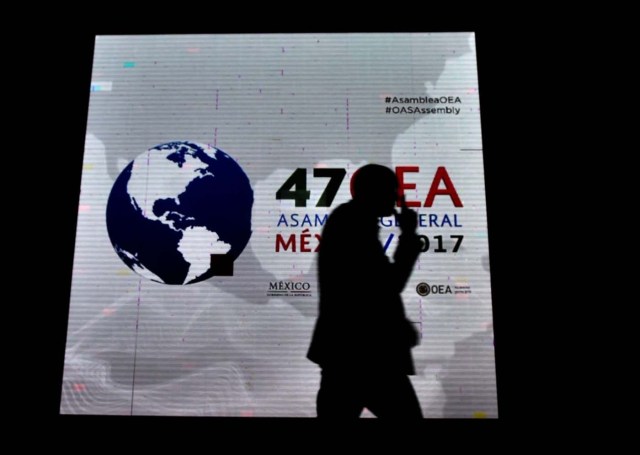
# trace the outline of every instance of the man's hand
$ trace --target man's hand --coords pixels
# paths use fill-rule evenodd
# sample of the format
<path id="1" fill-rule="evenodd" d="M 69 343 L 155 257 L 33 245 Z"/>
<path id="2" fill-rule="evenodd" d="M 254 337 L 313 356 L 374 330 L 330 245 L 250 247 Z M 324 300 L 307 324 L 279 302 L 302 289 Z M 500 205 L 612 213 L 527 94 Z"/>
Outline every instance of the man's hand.
<path id="1" fill-rule="evenodd" d="M 395 215 L 398 221 L 401 231 L 408 234 L 415 233 L 418 223 L 418 217 L 417 212 L 407 207 L 405 197 L 401 195 L 401 210 L 399 214 L 396 210 Z"/>

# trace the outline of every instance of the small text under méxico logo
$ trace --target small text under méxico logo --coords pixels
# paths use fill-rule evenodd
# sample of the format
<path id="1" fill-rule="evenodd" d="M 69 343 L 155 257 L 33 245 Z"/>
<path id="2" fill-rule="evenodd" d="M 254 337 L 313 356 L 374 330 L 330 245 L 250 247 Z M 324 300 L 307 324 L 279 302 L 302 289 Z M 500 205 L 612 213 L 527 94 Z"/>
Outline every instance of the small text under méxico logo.
<path id="1" fill-rule="evenodd" d="M 269 284 L 269 288 L 267 294 L 269 296 L 294 296 L 298 297 L 303 296 L 311 296 L 311 285 L 309 282 L 297 281 L 271 281 Z"/>

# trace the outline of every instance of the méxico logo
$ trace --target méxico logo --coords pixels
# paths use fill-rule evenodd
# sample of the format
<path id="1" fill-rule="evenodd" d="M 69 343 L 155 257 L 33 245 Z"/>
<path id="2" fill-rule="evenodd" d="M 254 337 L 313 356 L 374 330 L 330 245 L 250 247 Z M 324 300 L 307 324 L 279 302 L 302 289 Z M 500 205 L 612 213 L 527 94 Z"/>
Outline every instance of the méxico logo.
<path id="1" fill-rule="evenodd" d="M 181 285 L 199 282 L 216 275 L 233 275 L 233 261 L 242 253 L 251 236 L 251 214 L 253 202 L 253 192 L 247 175 L 233 158 L 219 148 L 185 141 L 160 144 L 148 150 L 126 166 L 114 183 L 108 200 L 106 217 L 109 236 L 116 253 L 129 268 L 144 277 L 160 283 Z"/>

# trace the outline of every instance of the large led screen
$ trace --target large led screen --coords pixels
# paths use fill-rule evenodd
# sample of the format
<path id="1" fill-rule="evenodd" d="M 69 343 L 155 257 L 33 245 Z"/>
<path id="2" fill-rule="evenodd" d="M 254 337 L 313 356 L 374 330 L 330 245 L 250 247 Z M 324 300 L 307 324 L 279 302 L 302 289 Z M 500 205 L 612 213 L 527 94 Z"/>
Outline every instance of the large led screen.
<path id="1" fill-rule="evenodd" d="M 296 34 L 96 36 L 77 226 L 60 412 L 64 414 L 273 417 L 314 417 L 321 370 L 306 357 L 318 310 L 317 253 L 328 214 L 351 197 L 350 182 L 355 172 L 366 163 L 379 163 L 395 170 L 408 206 L 418 212 L 421 253 L 402 295 L 406 314 L 420 335 L 420 344 L 412 350 L 417 374 L 410 377 L 426 418 L 496 418 L 497 406 L 489 258 L 475 38 L 473 33 L 407 33 L 399 34 Z M 393 217 L 379 219 L 379 241 L 391 259 L 400 235 Z M 362 300 L 376 295 L 378 282 L 363 280 L 354 269 Z"/>

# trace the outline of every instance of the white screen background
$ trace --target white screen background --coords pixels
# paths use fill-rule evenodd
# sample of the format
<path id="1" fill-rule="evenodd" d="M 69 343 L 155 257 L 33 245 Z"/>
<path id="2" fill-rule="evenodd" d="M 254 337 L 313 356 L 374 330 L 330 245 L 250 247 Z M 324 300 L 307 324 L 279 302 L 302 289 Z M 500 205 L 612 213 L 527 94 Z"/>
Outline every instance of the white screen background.
<path id="1" fill-rule="evenodd" d="M 413 350 L 417 374 L 411 378 L 426 417 L 497 417 L 496 386 L 480 116 L 474 37 L 472 33 L 440 33 L 436 34 L 350 34 L 102 36 L 96 38 L 76 240 L 61 406 L 62 414 L 261 416 L 315 417 L 315 399 L 319 383 L 319 368 L 305 357 L 314 324 L 318 299 L 314 253 L 275 250 L 276 234 L 299 236 L 307 227 L 312 235 L 321 232 L 321 226 L 277 226 L 281 215 L 324 215 L 349 198 L 349 179 L 356 169 L 369 161 L 391 166 L 419 166 L 420 172 L 404 174 L 417 187 L 406 191 L 407 199 L 424 202 L 437 167 L 445 166 L 465 207 L 455 208 L 448 196 L 437 196 L 432 208 L 418 207 L 419 214 L 456 215 L 461 227 L 419 227 L 419 232 L 431 239 L 431 250 L 421 255 L 402 297 L 409 317 L 421 331 L 422 343 Z M 181 286 L 160 284 L 136 274 L 119 259 L 109 239 L 105 213 L 110 191 L 118 175 L 131 161 L 158 144 L 182 140 L 215 146 L 230 154 L 246 172 L 254 190 L 251 240 L 234 265 L 234 275 Z M 388 107 L 402 107 L 386 98 L 427 97 L 460 97 L 461 103 L 420 105 L 431 108 L 450 107 L 460 109 L 457 114 L 387 114 Z M 296 168 L 306 168 L 310 198 L 306 207 L 296 207 L 292 200 L 276 200 L 275 193 Z M 316 167 L 344 168 L 348 172 L 330 208 L 314 207 L 328 180 L 311 177 Z M 269 296 L 269 284 L 280 280 L 310 283 L 310 297 Z M 420 283 L 470 291 L 462 293 L 418 295 L 415 287 Z M 435 235 L 443 236 L 448 253 L 433 253 Z M 458 253 L 451 253 L 451 235 L 465 235 Z M 396 228 L 381 227 L 381 242 L 386 240 Z M 396 243 L 392 240 L 387 253 L 392 254 Z M 363 294 L 376 292 L 374 283 Z"/>

